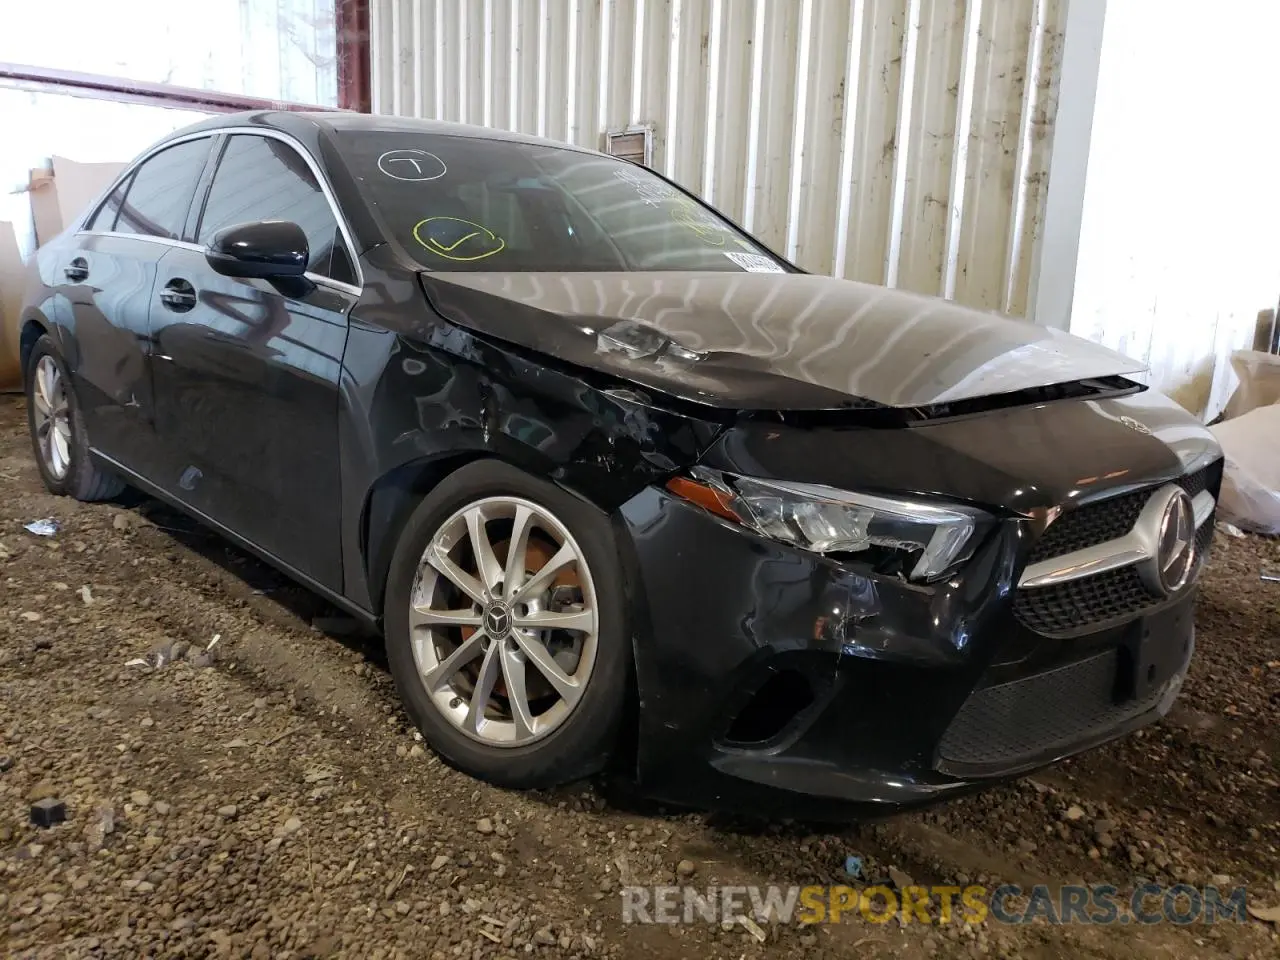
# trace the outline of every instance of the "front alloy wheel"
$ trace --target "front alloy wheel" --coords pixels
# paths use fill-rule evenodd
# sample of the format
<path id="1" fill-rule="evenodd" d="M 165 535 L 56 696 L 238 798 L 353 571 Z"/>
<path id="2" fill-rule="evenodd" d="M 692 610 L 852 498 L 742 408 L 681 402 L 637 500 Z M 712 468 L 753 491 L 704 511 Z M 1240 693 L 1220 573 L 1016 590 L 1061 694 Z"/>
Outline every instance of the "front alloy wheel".
<path id="1" fill-rule="evenodd" d="M 562 522 L 547 509 L 517 497 L 489 497 L 458 510 L 439 529 L 422 555 L 409 613 L 413 655 L 423 683 L 436 709 L 464 734 L 486 745 L 515 746 L 538 740 L 555 730 L 573 711 L 589 682 L 596 657 L 599 623 L 594 583 L 582 550 Z"/>
<path id="2" fill-rule="evenodd" d="M 465 465 L 435 485 L 404 523 L 396 522 L 397 541 L 388 572 L 383 611 L 388 662 L 406 710 L 430 746 L 452 766 L 486 781 L 513 788 L 546 788 L 602 771 L 612 755 L 631 695 L 632 631 L 617 532 L 605 511 L 553 484 L 500 461 L 484 460 Z"/>

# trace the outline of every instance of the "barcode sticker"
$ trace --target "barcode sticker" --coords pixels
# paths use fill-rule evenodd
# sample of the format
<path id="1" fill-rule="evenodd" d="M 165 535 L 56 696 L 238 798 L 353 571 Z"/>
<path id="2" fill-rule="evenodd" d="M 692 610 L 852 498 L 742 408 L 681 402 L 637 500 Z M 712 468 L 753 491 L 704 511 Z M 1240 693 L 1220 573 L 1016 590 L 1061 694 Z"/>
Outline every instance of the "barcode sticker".
<path id="1" fill-rule="evenodd" d="M 777 262 L 767 256 L 756 254 L 725 251 L 724 255 L 735 263 L 745 271 L 755 273 L 781 273 L 785 272 Z"/>

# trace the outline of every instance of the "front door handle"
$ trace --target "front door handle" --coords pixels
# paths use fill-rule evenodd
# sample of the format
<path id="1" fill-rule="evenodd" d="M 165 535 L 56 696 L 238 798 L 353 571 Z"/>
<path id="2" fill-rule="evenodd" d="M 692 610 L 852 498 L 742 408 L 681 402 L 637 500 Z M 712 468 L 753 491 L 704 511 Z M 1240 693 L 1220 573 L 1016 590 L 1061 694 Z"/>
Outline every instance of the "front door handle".
<path id="1" fill-rule="evenodd" d="M 164 305 L 175 312 L 188 312 L 197 305 L 197 298 L 195 290 L 189 282 L 180 278 L 175 278 L 167 283 L 160 293 L 159 298 Z"/>
<path id="2" fill-rule="evenodd" d="M 70 261 L 68 265 L 64 270 L 64 274 L 68 280 L 75 282 L 81 282 L 88 278 L 89 274 L 89 270 L 87 262 L 83 257 L 76 257 Z"/>

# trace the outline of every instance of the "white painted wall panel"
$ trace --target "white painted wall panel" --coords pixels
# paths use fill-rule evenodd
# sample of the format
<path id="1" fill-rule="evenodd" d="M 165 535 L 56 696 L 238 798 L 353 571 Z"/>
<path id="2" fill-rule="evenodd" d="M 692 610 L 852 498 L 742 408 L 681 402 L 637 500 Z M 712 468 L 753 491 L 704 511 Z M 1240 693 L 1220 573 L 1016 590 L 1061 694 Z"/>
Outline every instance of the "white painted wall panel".
<path id="1" fill-rule="evenodd" d="M 130 80 L 177 85 L 276 100 L 332 106 L 337 102 L 336 26 L 335 0 L 45 0 L 39 4 L 13 2 L 4 3 L 4 27 L 0 31 L 0 61 L 98 74 Z"/>
<path id="2" fill-rule="evenodd" d="M 31 169 L 46 166 L 54 154 L 85 163 L 116 162 L 125 163 L 151 144 L 173 131 L 206 118 L 207 114 L 195 111 L 163 108 L 139 104 L 104 101 L 48 92 L 0 88 L 0 114 L 8 130 L 20 132 L 18 136 L 0 137 L 0 221 L 11 221 L 14 226 L 19 250 L 24 259 L 35 250 L 36 240 L 28 189 Z"/>
<path id="3" fill-rule="evenodd" d="M 1045 195 L 1067 0 L 371 0 L 374 111 L 490 125 L 601 148 L 604 131 L 647 122 L 655 127 L 654 166 L 721 209 L 809 270 L 951 296 L 972 305 L 1025 314 Z"/>

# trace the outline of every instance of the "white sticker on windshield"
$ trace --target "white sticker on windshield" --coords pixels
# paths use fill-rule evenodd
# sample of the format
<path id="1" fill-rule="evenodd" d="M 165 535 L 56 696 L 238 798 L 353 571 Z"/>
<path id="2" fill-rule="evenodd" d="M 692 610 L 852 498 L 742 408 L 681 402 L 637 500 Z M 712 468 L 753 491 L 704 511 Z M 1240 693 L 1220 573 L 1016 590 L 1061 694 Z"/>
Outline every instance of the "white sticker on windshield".
<path id="1" fill-rule="evenodd" d="M 738 252 L 725 251 L 724 255 L 744 270 L 753 273 L 784 273 L 783 268 L 770 258 L 763 255 Z"/>
<path id="2" fill-rule="evenodd" d="M 428 151 L 417 149 L 400 149 L 386 152 L 379 157 L 377 164 L 381 172 L 393 179 L 414 182 L 430 181 L 444 176 L 447 172 L 447 167 L 441 159 Z"/>

